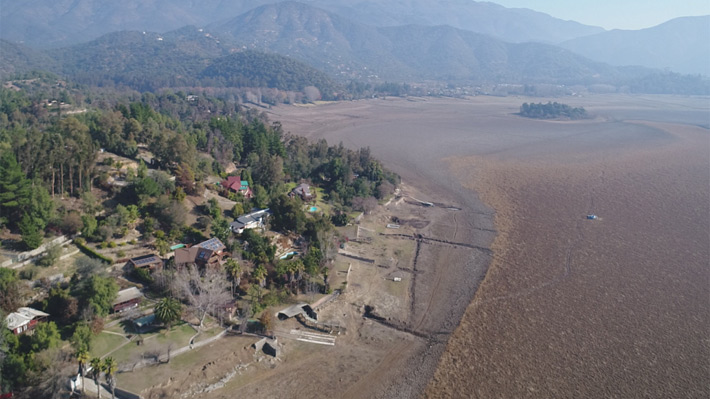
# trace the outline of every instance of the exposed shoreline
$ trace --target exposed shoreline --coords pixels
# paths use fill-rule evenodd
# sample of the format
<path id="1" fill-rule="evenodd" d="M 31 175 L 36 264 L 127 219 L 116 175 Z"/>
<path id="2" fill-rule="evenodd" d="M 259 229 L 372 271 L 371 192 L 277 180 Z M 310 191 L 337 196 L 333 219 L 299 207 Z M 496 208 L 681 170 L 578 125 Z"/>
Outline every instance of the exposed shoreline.
<path id="1" fill-rule="evenodd" d="M 539 345 L 562 345 L 550 355 L 568 362 L 567 347 L 576 343 L 557 336 L 551 343 L 544 339 L 528 342 L 529 337 L 522 334 L 510 352 L 489 352 L 495 348 L 479 349 L 486 342 L 495 342 L 510 335 L 508 328 L 527 324 L 512 317 L 515 312 L 532 307 L 540 321 L 552 317 L 547 311 L 566 301 L 578 302 L 565 291 L 552 291 L 556 300 L 550 304 L 547 287 L 569 285 L 580 255 L 590 251 L 581 244 L 580 233 L 588 242 L 590 233 L 599 241 L 606 238 L 602 232 L 590 231 L 576 219 L 595 207 L 590 202 L 589 190 L 607 195 L 605 204 L 613 204 L 621 189 L 637 182 L 621 173 L 627 168 L 647 180 L 653 171 L 643 157 L 660 155 L 665 160 L 678 160 L 689 146 L 679 144 L 680 138 L 667 132 L 668 128 L 701 129 L 692 134 L 695 147 L 706 128 L 623 121 L 629 119 L 684 121 L 689 125 L 704 126 L 703 112 L 707 109 L 707 99 L 685 99 L 674 96 L 633 98 L 601 96 L 581 101 L 582 105 L 607 117 L 591 121 L 560 123 L 521 121 L 510 116 L 522 100 L 491 98 L 464 100 L 437 99 L 410 102 L 406 100 L 357 102 L 353 104 L 330 104 L 296 112 L 277 110 L 274 119 L 284 121 L 286 129 L 311 138 L 327 137 L 331 143 L 342 139 L 350 147 L 369 145 L 377 157 L 422 191 L 447 202 L 461 204 L 463 218 L 469 223 L 468 232 L 456 232 L 459 241 L 467 239 L 483 246 L 491 245 L 494 229 L 499 231 L 494 245 L 495 259 L 490 268 L 478 269 L 481 279 L 448 282 L 450 289 L 477 287 L 484 275 L 486 279 L 480 288 L 469 292 L 469 301 L 449 301 L 448 323 L 466 313 L 451 340 L 432 340 L 400 355 L 404 358 L 405 370 L 386 370 L 388 384 L 377 383 L 363 391 L 348 390 L 350 397 L 411 397 L 420 395 L 436 369 L 436 378 L 425 393 L 431 397 L 464 397 L 513 396 L 554 397 L 574 395 L 564 383 L 565 370 L 542 370 L 550 375 L 523 389 L 526 379 L 515 374 L 527 372 L 522 366 L 533 359 L 536 366 L 545 363 L 533 356 L 547 352 Z M 527 208 L 523 197 L 501 196 L 492 201 L 484 187 L 470 182 L 482 168 L 497 171 L 495 186 L 530 190 L 526 179 L 542 182 L 553 188 L 549 197 L 534 198 L 535 202 L 553 206 L 571 190 L 585 193 L 582 197 L 562 200 L 560 211 L 570 204 L 577 204 L 565 211 L 568 219 L 559 219 L 563 252 L 556 252 L 543 241 L 533 243 L 519 235 L 513 236 L 516 226 L 541 229 L 541 218 L 551 218 L 547 210 Z M 517 256 L 516 267 L 526 265 L 520 254 L 545 260 L 536 276 L 520 279 L 511 274 L 501 275 L 500 261 L 510 257 L 509 251 Z M 492 391 L 475 377 L 479 367 L 485 367 L 492 363 L 486 382 L 500 387 L 501 391 Z M 509 311 L 493 310 L 510 299 L 515 296 L 535 299 L 539 304 L 520 301 Z M 576 164 L 592 165 L 596 159 L 614 164 L 616 169 L 575 169 Z M 624 220 L 623 202 L 608 210 L 618 220 Z M 703 156 L 702 144 L 695 156 L 695 179 L 708 173 L 697 167 L 698 158 Z M 578 319 L 574 318 L 559 328 L 572 328 L 567 335 L 576 336 Z M 431 268 L 440 275 L 445 272 L 435 264 L 451 264 L 452 259 L 436 259 Z M 575 171 L 577 178 L 556 181 L 562 171 Z M 479 192 L 495 210 L 497 227 L 493 225 L 491 209 L 478 198 Z M 563 382 L 561 386 L 551 389 L 545 378 L 557 378 Z M 706 311 L 693 328 L 708 326 Z M 597 338 L 578 338 L 576 342 L 597 345 Z M 483 307 L 491 310 L 472 318 L 468 314 Z M 587 275 L 599 267 L 595 261 L 586 266 Z M 696 370 L 710 369 L 705 362 L 696 363 Z M 676 169 L 660 171 L 670 180 Z M 614 264 L 616 258 L 610 255 L 601 262 Z M 627 276 L 613 268 L 605 273 L 619 273 L 621 281 Z M 592 277 L 582 287 L 596 286 Z M 443 134 L 430 137 L 439 125 Z M 697 202 L 699 197 L 696 192 L 687 200 Z M 467 267 L 464 261 L 457 266 L 465 272 Z M 602 182 L 613 176 L 614 185 Z M 599 349 L 581 353 L 587 357 Z M 626 202 L 637 197 L 623 195 Z M 606 339 L 619 339 L 615 332 Z M 510 345 L 504 339 L 495 345 Z M 695 349 L 701 355 L 708 347 Z M 507 173 L 516 168 L 523 174 Z M 643 196 L 654 192 L 644 188 Z M 641 295 L 645 286 L 640 286 L 637 295 Z M 619 192 L 608 192 L 612 185 Z M 438 234 L 452 234 L 442 229 Z M 535 237 L 528 230 L 525 237 Z M 458 113 L 473 111 L 470 116 Z M 473 353 L 464 349 L 476 347 Z"/>
<path id="2" fill-rule="evenodd" d="M 492 247 L 496 254 L 488 273 L 451 340 L 425 395 L 429 397 L 567 397 L 571 395 L 583 397 L 702 397 L 708 394 L 709 378 L 708 348 L 699 333 L 708 327 L 708 311 L 680 311 L 678 305 L 663 299 L 664 293 L 687 296 L 685 307 L 697 307 L 707 298 L 708 287 L 693 285 L 694 278 L 707 278 L 707 240 L 709 227 L 707 213 L 695 222 L 696 242 L 686 243 L 675 240 L 683 250 L 697 252 L 668 258 L 633 237 L 662 242 L 669 237 L 653 237 L 652 229 L 637 221 L 641 215 L 653 221 L 661 211 L 672 215 L 662 219 L 664 227 L 687 239 L 679 224 L 672 219 L 692 214 L 664 200 L 676 196 L 658 190 L 680 190 L 676 201 L 701 206 L 708 199 L 707 172 L 707 129 L 651 122 L 635 122 L 663 131 L 673 137 L 661 143 L 627 147 L 614 156 L 597 159 L 564 156 L 555 160 L 494 160 L 482 158 L 451 160 L 455 168 L 485 170 L 469 182 L 496 211 L 496 227 L 500 230 Z M 683 275 L 673 275 L 674 283 L 637 273 L 669 273 L 663 259 L 685 263 Z M 646 311 L 638 301 L 655 302 L 652 321 L 638 314 Z M 628 204 L 646 194 L 658 197 L 644 202 L 649 211 Z M 603 212 L 600 222 L 583 220 L 585 213 Z M 686 172 L 688 183 L 677 181 L 680 171 Z M 645 294 L 652 287 L 656 289 L 655 300 Z M 530 234 L 545 235 L 546 239 L 536 239 Z M 632 224 L 638 224 L 641 230 L 636 234 Z M 627 252 L 647 248 L 630 256 Z M 634 271 L 642 261 L 643 269 Z M 659 335 L 661 325 L 666 331 Z"/>

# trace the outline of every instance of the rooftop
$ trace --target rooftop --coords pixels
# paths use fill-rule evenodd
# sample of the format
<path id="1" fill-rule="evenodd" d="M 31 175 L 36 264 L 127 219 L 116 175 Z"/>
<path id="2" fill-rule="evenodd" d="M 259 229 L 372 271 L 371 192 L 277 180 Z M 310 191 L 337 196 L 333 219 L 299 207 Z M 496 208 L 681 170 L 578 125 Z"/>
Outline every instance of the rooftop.
<path id="1" fill-rule="evenodd" d="M 13 330 L 19 327 L 28 323 L 32 320 L 36 318 L 44 317 L 48 317 L 50 314 L 31 308 L 27 307 L 23 307 L 14 312 L 9 314 L 5 319 L 7 327 L 11 330 Z"/>
<path id="2" fill-rule="evenodd" d="M 143 295 L 137 287 L 131 287 L 126 289 L 119 291 L 116 298 L 113 302 L 113 305 L 119 304 L 142 297 Z"/>

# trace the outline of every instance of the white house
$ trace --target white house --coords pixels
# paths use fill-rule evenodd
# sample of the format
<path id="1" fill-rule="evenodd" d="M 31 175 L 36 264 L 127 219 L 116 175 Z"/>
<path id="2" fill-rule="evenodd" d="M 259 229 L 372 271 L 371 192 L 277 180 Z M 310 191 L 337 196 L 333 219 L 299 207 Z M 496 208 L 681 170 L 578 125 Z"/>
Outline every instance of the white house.
<path id="1" fill-rule="evenodd" d="M 267 208 L 243 215 L 237 218 L 237 220 L 231 223 L 229 228 L 235 233 L 240 234 L 244 232 L 245 230 L 250 229 L 260 228 L 264 226 L 264 222 L 266 217 L 271 211 Z"/>

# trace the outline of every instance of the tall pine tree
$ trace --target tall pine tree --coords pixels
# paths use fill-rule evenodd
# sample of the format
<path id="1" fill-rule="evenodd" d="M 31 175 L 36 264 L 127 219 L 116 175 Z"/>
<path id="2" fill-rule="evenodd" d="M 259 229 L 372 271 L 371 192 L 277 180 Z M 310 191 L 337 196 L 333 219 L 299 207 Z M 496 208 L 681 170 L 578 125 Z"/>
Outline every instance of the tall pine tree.
<path id="1" fill-rule="evenodd" d="M 5 151 L 0 157 L 0 223 L 15 226 L 20 220 L 21 216 L 29 205 L 32 191 L 31 184 L 22 171 L 12 151 Z"/>

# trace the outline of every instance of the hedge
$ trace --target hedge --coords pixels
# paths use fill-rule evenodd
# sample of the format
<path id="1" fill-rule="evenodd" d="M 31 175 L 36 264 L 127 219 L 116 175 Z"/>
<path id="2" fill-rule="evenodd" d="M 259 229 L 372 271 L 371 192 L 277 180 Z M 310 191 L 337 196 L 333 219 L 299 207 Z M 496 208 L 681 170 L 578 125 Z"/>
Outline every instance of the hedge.
<path id="1" fill-rule="evenodd" d="M 89 256 L 103 261 L 109 264 L 113 264 L 113 259 L 97 252 L 88 246 L 84 243 L 78 240 L 75 240 L 74 243 L 82 252 Z"/>

